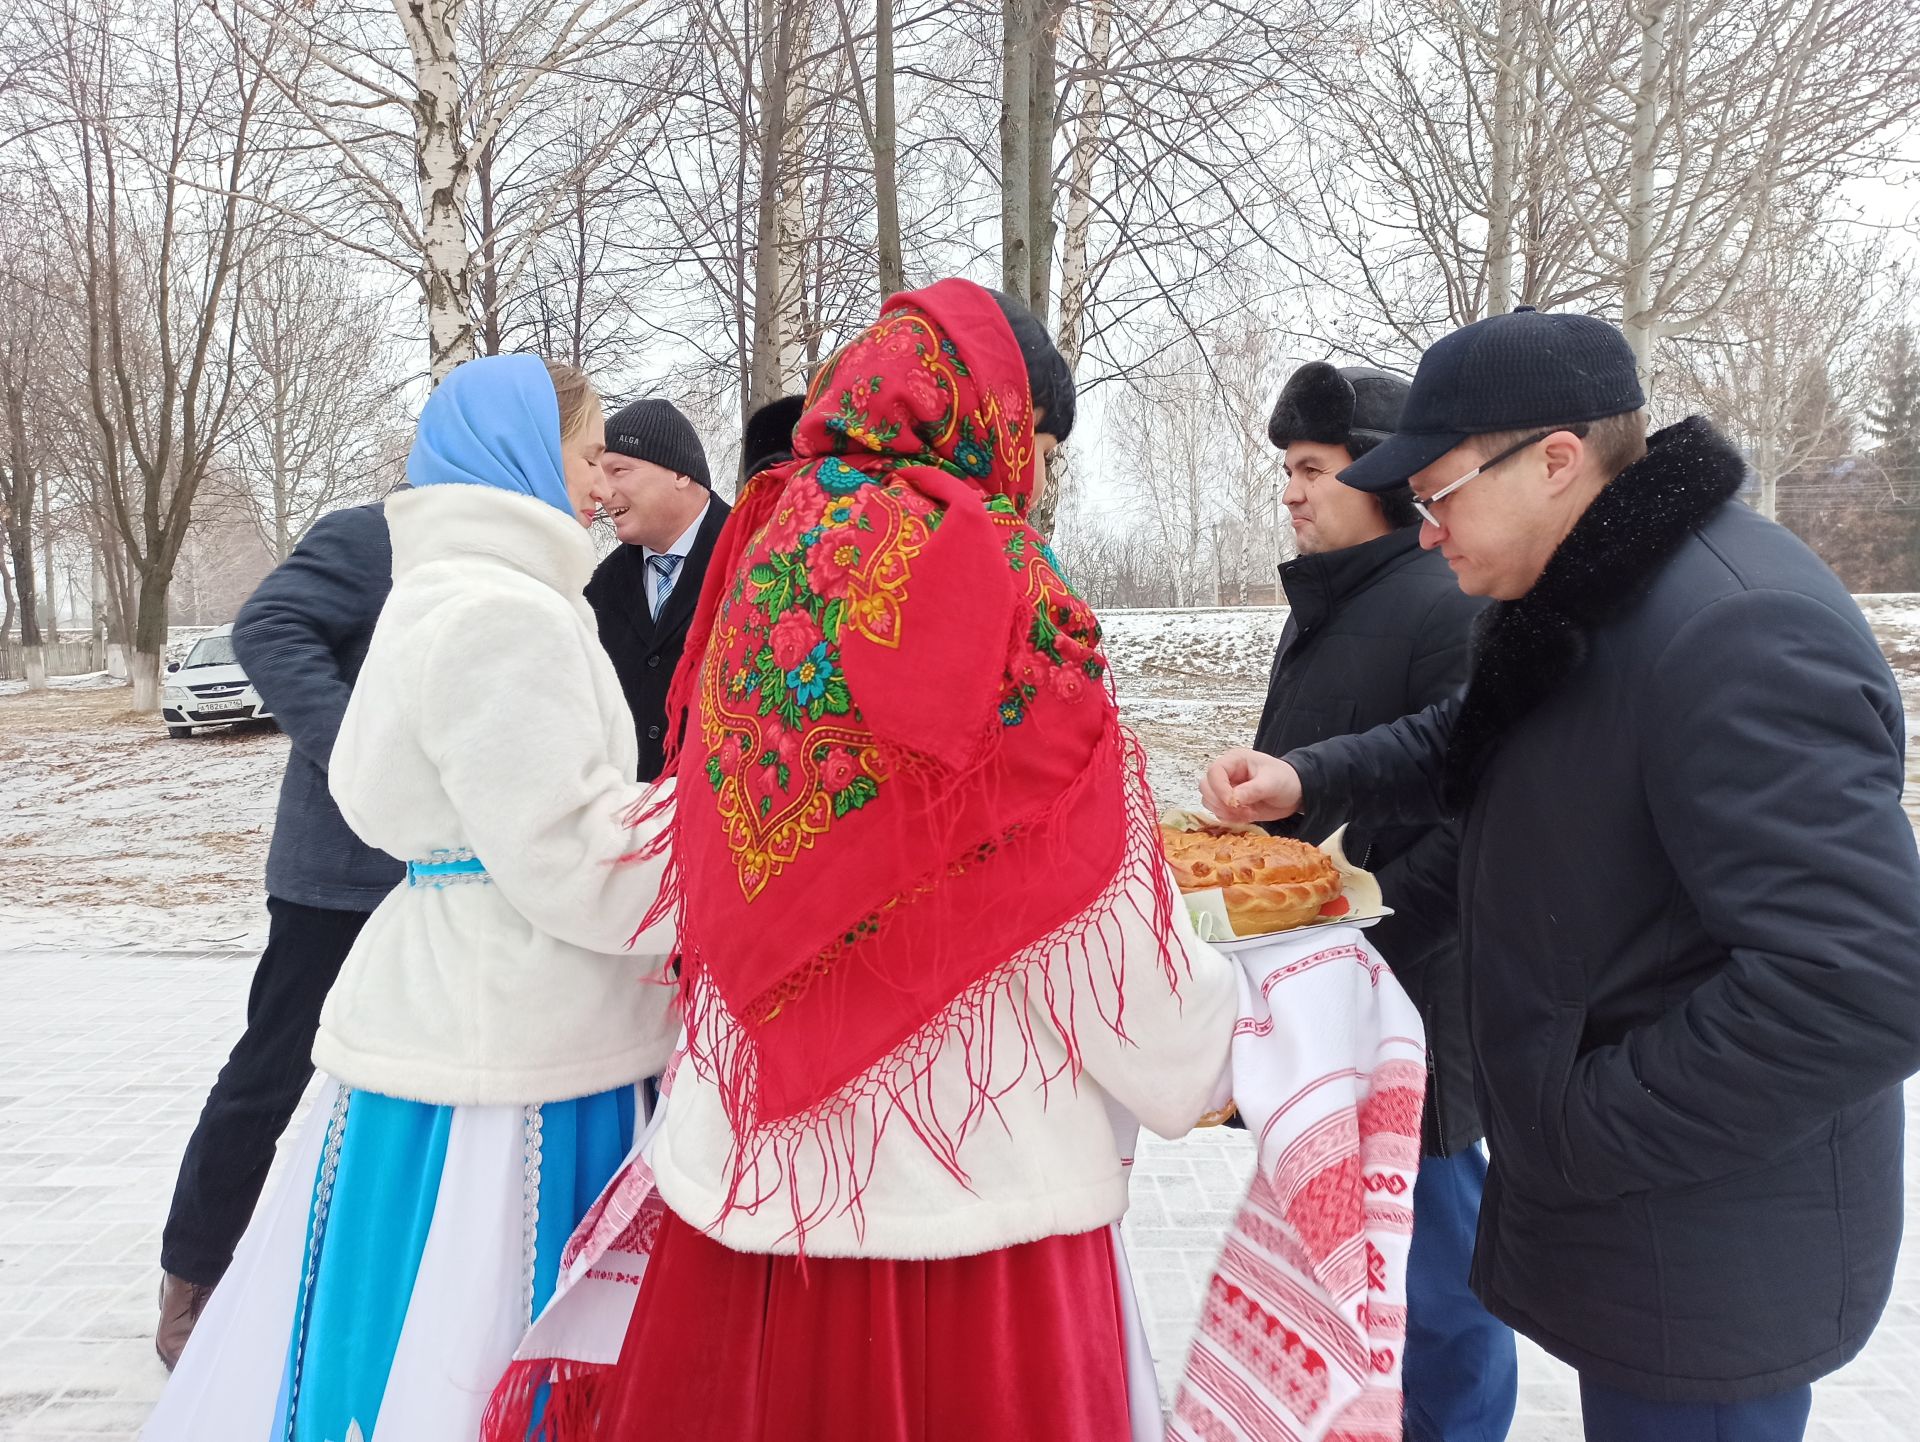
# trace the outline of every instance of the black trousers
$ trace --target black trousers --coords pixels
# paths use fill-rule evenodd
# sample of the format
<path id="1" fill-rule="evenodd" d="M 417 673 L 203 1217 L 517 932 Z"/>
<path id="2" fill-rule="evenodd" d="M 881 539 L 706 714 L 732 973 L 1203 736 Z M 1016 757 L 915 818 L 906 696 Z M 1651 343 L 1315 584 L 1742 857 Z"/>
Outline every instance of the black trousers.
<path id="1" fill-rule="evenodd" d="M 246 1027 L 213 1085 L 185 1151 L 162 1241 L 162 1267 L 183 1280 L 206 1285 L 217 1283 L 228 1267 L 265 1184 L 277 1145 L 313 1072 L 311 1053 L 323 1002 L 369 913 L 313 908 L 269 896 L 270 932 L 250 986 Z"/>

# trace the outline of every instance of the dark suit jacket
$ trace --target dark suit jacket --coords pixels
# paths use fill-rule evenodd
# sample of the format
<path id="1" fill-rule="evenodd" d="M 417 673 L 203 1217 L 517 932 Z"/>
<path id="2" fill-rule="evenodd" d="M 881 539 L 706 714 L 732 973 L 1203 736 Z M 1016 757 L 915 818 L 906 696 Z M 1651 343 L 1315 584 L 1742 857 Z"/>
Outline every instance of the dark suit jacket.
<path id="1" fill-rule="evenodd" d="M 584 593 L 596 614 L 600 638 L 613 663 L 635 721 L 640 757 L 637 780 L 656 779 L 663 767 L 668 723 L 666 712 L 668 692 L 682 653 L 705 574 L 730 508 L 717 494 L 712 500 L 687 558 L 677 574 L 665 609 L 657 621 L 650 614 L 643 547 L 623 544 L 599 564 Z"/>

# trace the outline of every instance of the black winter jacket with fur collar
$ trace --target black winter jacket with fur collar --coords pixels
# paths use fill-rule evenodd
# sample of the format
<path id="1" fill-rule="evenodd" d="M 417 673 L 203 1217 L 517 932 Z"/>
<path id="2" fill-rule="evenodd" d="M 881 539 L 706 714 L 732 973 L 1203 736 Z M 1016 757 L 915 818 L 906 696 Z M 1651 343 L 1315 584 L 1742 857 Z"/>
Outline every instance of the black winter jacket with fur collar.
<path id="1" fill-rule="evenodd" d="M 1902 1080 L 1920 1066 L 1920 860 L 1901 799 L 1904 770 L 1901 698 L 1868 626 L 1836 578 L 1792 535 L 1733 500 L 1743 463 L 1703 419 L 1665 429 L 1583 514 L 1529 595 L 1484 613 L 1465 697 L 1371 732 L 1293 753 L 1310 809 L 1334 807 L 1408 825 L 1450 812 L 1461 817 L 1461 931 L 1478 1089 L 1492 1157 L 1473 1276 L 1477 1291 L 1495 1314 L 1598 1381 L 1660 1400 L 1735 1401 L 1782 1391 L 1838 1368 L 1861 1348 L 1888 1298 L 1901 1227 Z"/>

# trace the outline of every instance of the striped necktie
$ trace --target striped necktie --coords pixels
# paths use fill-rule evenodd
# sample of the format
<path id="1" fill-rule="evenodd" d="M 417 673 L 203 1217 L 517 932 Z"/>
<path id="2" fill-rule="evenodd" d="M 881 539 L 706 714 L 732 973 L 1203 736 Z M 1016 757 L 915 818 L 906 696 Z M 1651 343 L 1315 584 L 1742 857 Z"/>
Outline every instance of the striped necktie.
<path id="1" fill-rule="evenodd" d="M 646 563 L 652 584 L 651 613 L 656 620 L 663 610 L 674 586 L 677 571 L 683 559 L 681 556 L 670 554 L 657 554 L 648 557 Z"/>

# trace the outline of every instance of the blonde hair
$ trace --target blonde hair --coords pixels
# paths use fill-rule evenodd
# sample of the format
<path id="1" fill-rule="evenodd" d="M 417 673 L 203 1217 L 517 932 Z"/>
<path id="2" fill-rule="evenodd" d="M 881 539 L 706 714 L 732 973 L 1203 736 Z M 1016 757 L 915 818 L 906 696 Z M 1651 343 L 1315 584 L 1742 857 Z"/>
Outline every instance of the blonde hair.
<path id="1" fill-rule="evenodd" d="M 588 375 L 581 367 L 547 358 L 544 362 L 558 402 L 561 440 L 566 441 L 576 436 L 587 423 L 598 399 Z"/>

